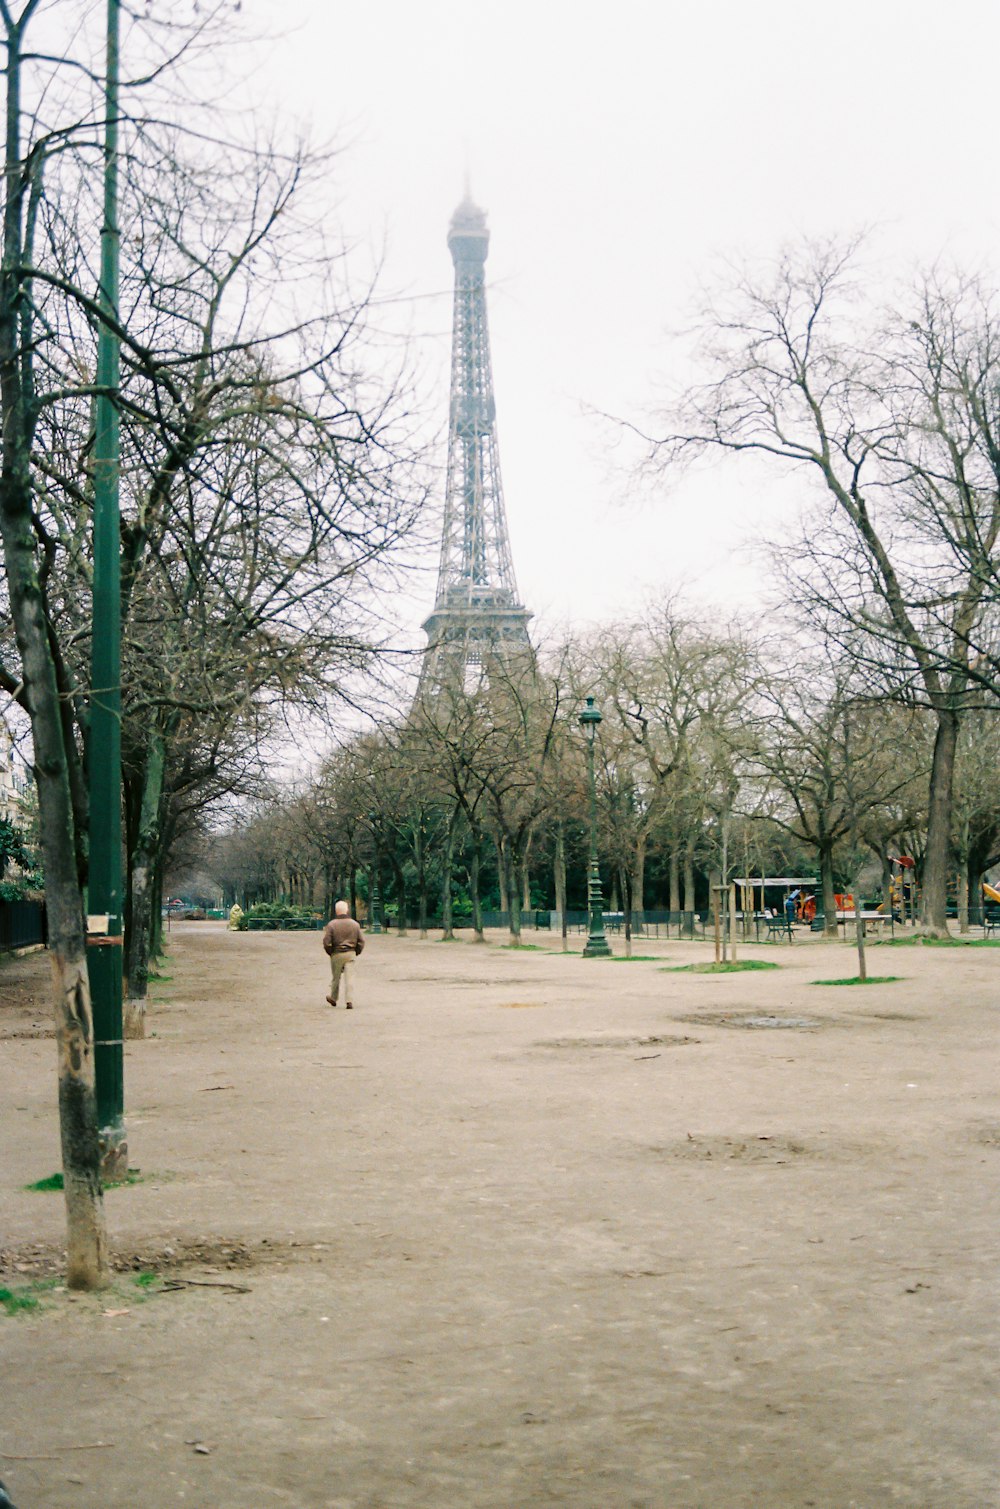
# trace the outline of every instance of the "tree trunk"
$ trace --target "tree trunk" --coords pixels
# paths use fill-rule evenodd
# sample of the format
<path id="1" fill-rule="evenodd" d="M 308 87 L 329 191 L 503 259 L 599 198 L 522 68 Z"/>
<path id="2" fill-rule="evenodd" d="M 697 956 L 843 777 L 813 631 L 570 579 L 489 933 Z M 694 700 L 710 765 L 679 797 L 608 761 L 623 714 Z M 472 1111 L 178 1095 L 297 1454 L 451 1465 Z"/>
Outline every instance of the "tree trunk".
<path id="1" fill-rule="evenodd" d="M 0 521 L 11 610 L 20 656 L 31 724 L 49 935 L 58 1066 L 58 1096 L 67 1224 L 67 1282 L 71 1288 L 95 1288 L 108 1281 L 107 1239 L 100 1176 L 101 1155 L 94 1082 L 94 1052 L 91 1004 L 86 961 L 82 898 L 76 864 L 75 825 L 59 693 L 31 545 L 26 441 L 23 457 L 10 439 L 24 419 L 5 404 L 5 438 L 0 490 Z M 0 353 L 9 353 L 12 331 L 5 329 L 11 288 L 0 289 Z M 0 362 L 4 380 L 9 356 Z"/>
<path id="2" fill-rule="evenodd" d="M 950 863 L 950 850 L 955 760 L 959 723 L 958 717 L 952 711 L 940 710 L 937 714 L 938 721 L 931 769 L 927 837 L 923 866 L 920 918 L 923 931 L 930 936 L 947 937 L 949 933 L 947 922 L 947 885 Z"/>
<path id="3" fill-rule="evenodd" d="M 679 916 L 681 909 L 680 876 L 680 869 L 679 856 L 676 849 L 672 849 L 669 856 L 668 868 L 669 882 L 669 910 L 673 916 Z"/>
<path id="4" fill-rule="evenodd" d="M 636 931 L 642 932 L 644 928 L 644 874 L 647 843 L 647 836 L 643 834 L 637 836 L 630 878 L 630 891 L 635 921 Z"/>
<path id="5" fill-rule="evenodd" d="M 478 943 L 485 943 L 480 890 L 480 841 L 477 835 L 473 835 L 472 855 L 469 876 L 470 897 L 472 905 L 472 920 L 474 932 L 474 941 Z"/>
<path id="6" fill-rule="evenodd" d="M 151 938 L 153 879 L 159 847 L 160 812 L 165 764 L 165 745 L 161 734 L 157 731 L 150 736 L 147 752 L 138 829 L 129 867 L 131 876 L 130 905 L 126 931 L 128 993 L 124 1013 L 123 1034 L 126 1039 L 145 1038 L 145 1017 L 148 992 L 149 958 Z"/>
<path id="7" fill-rule="evenodd" d="M 516 863 L 509 842 L 503 844 L 503 855 L 509 904 L 510 908 L 509 919 L 510 944 L 519 947 L 521 939 L 521 911 L 519 889 L 517 884 Z"/>
<path id="8" fill-rule="evenodd" d="M 958 893 L 957 897 L 959 928 L 960 933 L 967 934 L 970 930 L 969 901 L 969 884 L 967 863 L 963 863 L 959 868 L 958 877 Z"/>
<path id="9" fill-rule="evenodd" d="M 620 868 L 620 883 L 623 900 L 625 948 L 625 958 L 632 958 L 632 919 L 631 894 L 627 867 L 623 864 Z"/>
<path id="10" fill-rule="evenodd" d="M 824 839 L 818 844 L 818 851 L 824 918 L 824 937 L 836 939 L 838 935 L 836 898 L 833 865 L 833 844 Z"/>
<path id="11" fill-rule="evenodd" d="M 567 949 L 566 892 L 566 868 L 564 827 L 561 820 L 556 823 L 553 872 L 555 907 L 560 919 L 563 950 Z"/>
<path id="12" fill-rule="evenodd" d="M 153 871 L 151 882 L 150 954 L 151 958 L 156 959 L 161 958 L 163 951 L 163 886 L 162 861 L 158 859 Z"/>
<path id="13" fill-rule="evenodd" d="M 693 913 L 696 909 L 694 865 L 693 856 L 689 850 L 685 852 L 683 867 L 683 910 L 687 913 Z"/>
<path id="14" fill-rule="evenodd" d="M 101 1156 L 94 1086 L 93 1044 L 89 984 L 79 923 L 76 938 L 65 953 L 52 941 L 53 907 L 51 892 L 47 884 L 47 906 L 50 928 L 50 948 L 54 990 L 57 1000 L 56 1033 L 59 1074 L 58 1097 L 67 1227 L 67 1286 L 76 1290 L 103 1287 L 109 1280 L 106 1226 L 100 1175 Z"/>
<path id="15" fill-rule="evenodd" d="M 502 835 L 495 840 L 497 859 L 499 906 L 501 914 L 509 914 L 509 899 L 507 875 L 506 840 Z"/>
<path id="16" fill-rule="evenodd" d="M 442 891 L 442 922 L 443 926 L 442 941 L 454 941 L 452 877 L 455 845 L 455 814 L 453 813 L 448 824 L 443 864 Z"/>
<path id="17" fill-rule="evenodd" d="M 405 936 L 407 932 L 405 881 L 403 869 L 394 853 L 389 859 L 396 879 L 397 899 L 397 936 Z"/>

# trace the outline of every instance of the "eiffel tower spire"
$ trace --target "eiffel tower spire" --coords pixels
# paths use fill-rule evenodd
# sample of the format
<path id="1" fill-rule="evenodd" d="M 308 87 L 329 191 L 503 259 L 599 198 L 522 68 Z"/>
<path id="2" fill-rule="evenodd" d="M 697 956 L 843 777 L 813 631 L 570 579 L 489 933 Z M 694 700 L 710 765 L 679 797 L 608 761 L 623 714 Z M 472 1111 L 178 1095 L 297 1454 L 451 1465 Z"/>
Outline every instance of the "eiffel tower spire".
<path id="1" fill-rule="evenodd" d="M 474 666 L 486 668 L 490 657 L 530 647 L 526 626 L 531 616 L 519 600 L 508 534 L 497 441 L 484 274 L 489 238 L 485 214 L 467 194 L 452 216 L 447 239 L 455 271 L 450 414 L 444 519 L 435 606 L 423 626 L 428 637 L 421 677 L 423 688 L 457 675 L 464 680 Z"/>

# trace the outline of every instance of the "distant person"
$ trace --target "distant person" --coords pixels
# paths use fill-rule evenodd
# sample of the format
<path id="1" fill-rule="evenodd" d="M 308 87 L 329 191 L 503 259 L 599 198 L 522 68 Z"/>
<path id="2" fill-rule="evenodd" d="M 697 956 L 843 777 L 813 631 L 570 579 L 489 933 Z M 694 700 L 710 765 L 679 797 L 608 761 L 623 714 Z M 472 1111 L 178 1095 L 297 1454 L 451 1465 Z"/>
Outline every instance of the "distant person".
<path id="1" fill-rule="evenodd" d="M 786 921 L 790 929 L 796 918 L 797 904 L 801 891 L 796 889 L 786 897 L 784 908 Z"/>
<path id="2" fill-rule="evenodd" d="M 331 989 L 325 1000 L 333 1007 L 337 1007 L 341 980 L 344 980 L 346 1009 L 353 1009 L 354 981 L 354 962 L 364 949 L 364 937 L 358 922 L 350 917 L 350 906 L 346 900 L 336 901 L 334 918 L 327 923 L 323 935 L 323 946 L 331 961 Z"/>

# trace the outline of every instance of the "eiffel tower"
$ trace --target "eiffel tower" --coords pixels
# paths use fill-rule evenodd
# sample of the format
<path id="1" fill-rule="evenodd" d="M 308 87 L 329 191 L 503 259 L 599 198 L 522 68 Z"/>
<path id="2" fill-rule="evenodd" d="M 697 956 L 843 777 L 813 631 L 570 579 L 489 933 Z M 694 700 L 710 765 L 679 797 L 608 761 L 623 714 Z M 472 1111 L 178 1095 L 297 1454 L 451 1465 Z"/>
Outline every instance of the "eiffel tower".
<path id="1" fill-rule="evenodd" d="M 423 626 L 428 638 L 417 695 L 448 682 L 468 685 L 488 673 L 491 658 L 532 651 L 526 628 L 531 615 L 519 600 L 507 528 L 498 451 L 484 275 L 489 239 L 485 213 L 466 195 L 451 219 L 447 240 L 455 271 L 449 431 L 444 519 L 435 605 Z"/>

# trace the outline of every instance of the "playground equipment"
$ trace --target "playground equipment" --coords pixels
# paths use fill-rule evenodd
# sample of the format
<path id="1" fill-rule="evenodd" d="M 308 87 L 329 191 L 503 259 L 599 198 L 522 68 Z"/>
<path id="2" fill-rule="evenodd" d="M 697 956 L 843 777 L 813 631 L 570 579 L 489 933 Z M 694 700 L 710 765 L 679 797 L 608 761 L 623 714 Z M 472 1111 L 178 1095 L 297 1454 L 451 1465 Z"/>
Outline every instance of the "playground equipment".
<path id="1" fill-rule="evenodd" d="M 984 894 L 987 898 L 995 903 L 1000 904 L 1000 890 L 983 881 L 983 890 Z"/>
<path id="2" fill-rule="evenodd" d="M 889 856 L 892 869 L 889 885 L 889 910 L 899 920 L 905 921 L 908 913 L 911 921 L 915 920 L 919 891 L 915 876 L 916 862 L 911 856 L 902 855 L 898 857 Z M 879 913 L 886 911 L 886 905 L 884 900 L 878 908 Z"/>
<path id="3" fill-rule="evenodd" d="M 755 936 L 760 939 L 762 924 L 769 940 L 780 935 L 790 938 L 792 921 L 812 923 L 817 909 L 815 893 L 804 891 L 804 887 L 816 887 L 818 883 L 816 876 L 801 876 L 767 877 L 737 877 L 732 884 L 739 898 L 740 908 L 736 915 L 742 919 L 744 936 L 749 936 L 749 925 L 753 922 Z M 759 886 L 760 890 L 759 899 L 756 893 Z"/>

